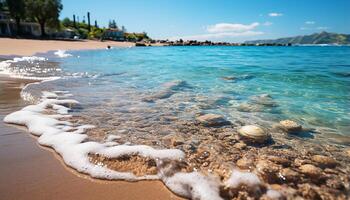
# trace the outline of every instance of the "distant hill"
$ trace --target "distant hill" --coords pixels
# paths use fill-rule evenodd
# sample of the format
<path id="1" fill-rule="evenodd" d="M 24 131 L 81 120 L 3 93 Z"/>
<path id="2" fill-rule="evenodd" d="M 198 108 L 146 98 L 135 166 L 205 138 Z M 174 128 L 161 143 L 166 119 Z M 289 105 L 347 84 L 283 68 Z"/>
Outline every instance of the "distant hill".
<path id="1" fill-rule="evenodd" d="M 324 32 L 320 32 L 322 33 L 317 33 L 309 35 L 291 37 L 275 39 L 265 40 L 261 40 L 247 41 L 244 43 L 251 44 L 263 43 L 268 44 L 266 43 L 273 44 L 271 43 L 278 44 L 289 44 L 287 43 L 296 44 L 350 44 L 350 34 L 343 34 Z"/>

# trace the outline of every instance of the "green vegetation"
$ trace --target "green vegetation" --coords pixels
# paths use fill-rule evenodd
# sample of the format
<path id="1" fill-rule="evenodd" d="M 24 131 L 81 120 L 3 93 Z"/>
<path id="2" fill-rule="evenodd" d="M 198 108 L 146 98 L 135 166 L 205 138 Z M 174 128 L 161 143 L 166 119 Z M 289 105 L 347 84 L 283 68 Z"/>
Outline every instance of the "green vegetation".
<path id="1" fill-rule="evenodd" d="M 94 26 L 91 27 L 91 31 L 89 31 L 89 25 L 83 22 L 77 23 L 79 22 L 74 23 L 74 21 L 73 21 L 68 18 L 64 18 L 61 22 L 60 27 L 61 30 L 68 30 L 73 32 L 75 36 L 79 36 L 82 39 L 99 39 L 101 36 L 104 30 Z"/>
<path id="2" fill-rule="evenodd" d="M 126 33 L 124 34 L 127 41 L 137 42 L 140 41 L 146 41 L 150 40 L 150 39 L 146 32 L 142 32 L 144 33 Z"/>
<path id="3" fill-rule="evenodd" d="M 118 27 L 115 20 L 111 20 L 113 21 L 109 21 L 109 23 L 108 27 L 111 28 L 118 29 Z"/>
<path id="4" fill-rule="evenodd" d="M 8 10 L 9 10 L 11 17 L 15 19 L 17 30 L 17 34 L 21 34 L 20 20 L 24 18 L 25 16 L 25 4 L 24 0 L 6 0 Z"/>
<path id="5" fill-rule="evenodd" d="M 40 25 L 42 36 L 45 36 L 46 34 L 45 30 L 45 26 L 52 27 L 58 27 L 59 23 L 59 14 L 63 7 L 60 0 L 26 0 L 26 9 L 28 12 L 28 16 L 33 19 L 40 24 Z"/>
<path id="6" fill-rule="evenodd" d="M 74 34 L 79 36 L 80 38 L 85 39 L 107 39 L 105 38 L 104 37 L 104 33 L 110 29 L 115 30 L 119 30 L 119 29 L 115 20 L 110 20 L 109 23 L 108 28 L 99 28 L 96 22 L 94 26 L 91 26 L 91 31 L 89 31 L 88 26 L 89 25 L 83 22 L 81 23 L 75 23 L 74 27 L 74 22 L 68 18 L 64 18 L 61 22 L 61 30 L 68 29 L 74 32 Z M 146 40 L 150 40 L 146 32 L 140 33 L 128 33 L 127 34 L 126 29 L 123 25 L 121 29 L 121 30 L 124 34 L 124 37 L 126 41 L 136 42 Z"/>
<path id="7" fill-rule="evenodd" d="M 72 21 L 67 17 L 60 21 L 59 19 L 59 15 L 63 7 L 60 0 L 0 0 L 0 10 L 2 10 L 10 13 L 11 18 L 15 19 L 16 25 L 16 31 L 13 32 L 14 36 L 22 35 L 21 30 L 21 22 L 37 22 L 40 26 L 42 37 L 67 38 L 72 38 L 76 36 L 82 39 L 115 39 L 135 42 L 149 40 L 147 33 L 127 33 L 124 25 L 119 28 L 115 20 L 110 20 L 107 28 L 99 28 L 96 20 L 94 25 L 90 25 L 90 12 L 87 13 L 88 19 L 86 24 L 85 17 L 81 22 L 77 22 L 74 15 Z M 46 35 L 48 31 L 50 34 Z M 49 31 L 46 30 L 47 27 Z"/>
<path id="8" fill-rule="evenodd" d="M 11 18 L 15 19 L 17 30 L 16 35 L 21 35 L 21 27 L 20 25 L 21 21 L 34 21 L 39 23 L 40 25 L 42 36 L 46 36 L 45 27 L 48 27 L 53 29 L 58 28 L 59 22 L 59 14 L 63 7 L 60 0 L 8 0 L 0 2 L 0 10 L 9 11 Z"/>

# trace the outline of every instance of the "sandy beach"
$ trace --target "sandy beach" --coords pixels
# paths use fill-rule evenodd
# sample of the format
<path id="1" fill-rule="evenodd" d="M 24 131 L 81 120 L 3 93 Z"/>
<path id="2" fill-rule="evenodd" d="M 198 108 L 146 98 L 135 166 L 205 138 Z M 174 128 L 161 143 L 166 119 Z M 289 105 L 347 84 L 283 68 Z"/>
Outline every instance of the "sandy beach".
<path id="1" fill-rule="evenodd" d="M 30 56 L 36 53 L 44 53 L 48 51 L 61 50 L 72 50 L 95 49 L 105 49 L 108 45 L 113 47 L 127 47 L 136 45 L 130 42 L 104 41 L 105 42 L 89 40 L 73 41 L 44 40 L 15 39 L 5 38 L 0 38 L 0 55 L 7 56 L 15 55 L 22 56 Z"/>
<path id="2" fill-rule="evenodd" d="M 0 191 L 2 199 L 181 199 L 166 188 L 160 181 L 145 181 L 135 182 L 95 180 L 86 175 L 78 174 L 72 169 L 65 166 L 61 159 L 53 150 L 39 146 L 36 141 L 36 138 L 28 133 L 25 129 L 4 124 L 2 119 L 8 114 L 22 108 L 26 103 L 20 97 L 20 90 L 33 80 L 14 79 L 4 76 L 0 76 L 0 154 Z M 113 46 L 130 46 L 134 43 L 114 42 L 82 41 L 76 42 L 59 41 L 22 40 L 0 38 L 0 55 L 5 56 L 17 55 L 18 56 L 28 56 L 38 53 L 54 50 L 62 49 L 66 50 L 93 49 L 104 48 L 108 45 Z"/>

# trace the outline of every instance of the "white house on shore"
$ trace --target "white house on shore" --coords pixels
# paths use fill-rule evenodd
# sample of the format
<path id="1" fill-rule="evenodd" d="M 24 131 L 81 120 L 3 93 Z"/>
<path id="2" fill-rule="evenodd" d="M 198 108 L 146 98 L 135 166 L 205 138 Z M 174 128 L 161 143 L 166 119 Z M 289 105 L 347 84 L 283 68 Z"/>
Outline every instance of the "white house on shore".
<path id="1" fill-rule="evenodd" d="M 11 19 L 9 13 L 5 11 L 0 11 L 0 36 L 10 36 L 15 35 L 13 34 L 17 32 L 17 27 L 14 19 Z M 21 32 L 24 36 L 25 35 L 36 37 L 39 37 L 41 34 L 40 26 L 38 23 L 30 22 L 22 22 L 22 20 L 20 24 L 21 28 Z"/>
<path id="2" fill-rule="evenodd" d="M 106 39 L 118 41 L 125 41 L 124 32 L 124 31 L 117 28 L 110 28 L 106 30 L 103 35 L 103 39 Z"/>

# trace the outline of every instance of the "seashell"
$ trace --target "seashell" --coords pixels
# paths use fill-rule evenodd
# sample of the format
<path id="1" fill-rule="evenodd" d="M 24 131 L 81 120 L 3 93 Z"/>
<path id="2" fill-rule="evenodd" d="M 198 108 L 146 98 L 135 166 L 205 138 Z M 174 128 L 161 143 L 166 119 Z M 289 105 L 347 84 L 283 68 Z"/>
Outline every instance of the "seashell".
<path id="1" fill-rule="evenodd" d="M 252 125 L 248 125 L 241 127 L 238 131 L 239 135 L 244 139 L 248 139 L 248 140 L 256 142 L 261 143 L 265 142 L 269 137 L 269 134 L 264 131 L 263 129 L 258 126 Z"/>

